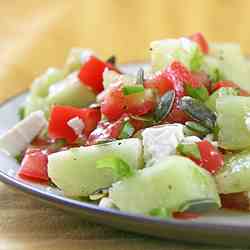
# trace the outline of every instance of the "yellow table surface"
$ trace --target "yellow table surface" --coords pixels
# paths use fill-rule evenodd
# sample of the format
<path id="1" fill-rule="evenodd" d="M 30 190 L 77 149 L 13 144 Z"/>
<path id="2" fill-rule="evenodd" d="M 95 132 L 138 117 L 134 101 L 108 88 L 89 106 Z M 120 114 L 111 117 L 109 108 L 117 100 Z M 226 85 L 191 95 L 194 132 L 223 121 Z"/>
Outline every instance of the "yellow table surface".
<path id="1" fill-rule="evenodd" d="M 106 58 L 112 54 L 118 55 L 119 63 L 137 60 L 146 60 L 148 56 L 148 47 L 151 40 L 167 37 L 176 37 L 198 31 L 203 31 L 208 39 L 214 41 L 233 41 L 240 42 L 245 52 L 250 53 L 249 17 L 250 9 L 250 1 L 222 0 L 193 0 L 189 1 L 185 0 L 89 0 L 11 0 L 7 1 L 1 0 L 0 5 L 0 100 L 3 100 L 21 91 L 29 86 L 33 78 L 42 72 L 49 66 L 62 66 L 68 51 L 72 47 L 90 47 L 97 51 L 101 57 Z M 25 195 L 0 184 L 0 250 L 13 250 L 17 249 L 34 250 L 65 250 L 84 249 L 88 250 L 97 249 L 133 250 L 162 249 L 172 250 L 197 249 L 223 249 L 220 247 L 196 246 L 149 238 L 117 231 L 107 227 L 90 224 L 73 215 L 68 214 Z"/>

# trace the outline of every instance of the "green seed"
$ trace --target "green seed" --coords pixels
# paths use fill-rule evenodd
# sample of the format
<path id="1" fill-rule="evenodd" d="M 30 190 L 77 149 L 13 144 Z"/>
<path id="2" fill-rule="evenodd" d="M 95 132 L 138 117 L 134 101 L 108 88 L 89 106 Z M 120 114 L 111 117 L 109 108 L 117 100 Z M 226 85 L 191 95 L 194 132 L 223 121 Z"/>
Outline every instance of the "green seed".
<path id="1" fill-rule="evenodd" d="M 171 90 L 171 91 L 166 92 L 161 98 L 159 103 L 156 109 L 154 114 L 154 118 L 156 122 L 159 122 L 165 119 L 170 112 L 173 106 L 175 98 L 175 91 Z"/>
<path id="2" fill-rule="evenodd" d="M 209 109 L 201 102 L 198 100 L 191 97 L 186 96 L 182 98 L 180 104 L 180 108 L 189 116 L 196 121 L 200 123 L 205 127 L 211 129 L 213 129 L 215 126 L 216 120 L 216 116 L 214 112 L 213 112 Z"/>

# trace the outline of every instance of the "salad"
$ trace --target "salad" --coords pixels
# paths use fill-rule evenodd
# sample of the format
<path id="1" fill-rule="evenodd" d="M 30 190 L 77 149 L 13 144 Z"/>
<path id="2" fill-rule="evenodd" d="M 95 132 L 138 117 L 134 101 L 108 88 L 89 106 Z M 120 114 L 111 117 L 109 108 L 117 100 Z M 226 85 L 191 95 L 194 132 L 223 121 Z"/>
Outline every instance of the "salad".
<path id="1" fill-rule="evenodd" d="M 19 177 L 57 187 L 67 196 L 78 199 L 83 197 L 103 207 L 134 213 L 159 217 L 192 218 L 211 210 L 225 208 L 249 210 L 250 172 L 250 62 L 244 57 L 238 44 L 230 43 L 208 43 L 201 33 L 196 33 L 191 36 L 174 39 L 154 41 L 150 44 L 151 63 L 147 69 L 139 68 L 135 75 L 127 74 L 116 65 L 116 57 L 112 56 L 106 61 L 101 60 L 91 49 L 72 49 L 65 64 L 62 69 L 50 68 L 33 82 L 26 101 L 19 111 L 20 122 L 0 136 L 0 148 L 20 162 Z"/>

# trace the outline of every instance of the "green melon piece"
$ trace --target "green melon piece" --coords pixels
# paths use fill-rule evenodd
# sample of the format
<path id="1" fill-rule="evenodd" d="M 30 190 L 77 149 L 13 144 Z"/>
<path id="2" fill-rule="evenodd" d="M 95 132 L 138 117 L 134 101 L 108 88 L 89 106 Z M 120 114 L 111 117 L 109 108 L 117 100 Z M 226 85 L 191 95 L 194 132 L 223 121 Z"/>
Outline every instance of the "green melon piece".
<path id="1" fill-rule="evenodd" d="M 54 68 L 49 68 L 46 72 L 39 77 L 34 80 L 31 86 L 31 94 L 35 96 L 44 97 L 46 97 L 48 94 L 49 87 L 59 81 L 63 79 L 63 73 L 61 70 Z"/>
<path id="2" fill-rule="evenodd" d="M 234 88 L 227 88 L 223 87 L 216 91 L 211 95 L 209 97 L 205 103 L 206 106 L 210 109 L 215 112 L 216 110 L 216 101 L 219 97 L 228 96 L 237 96 L 238 94 L 238 90 Z"/>
<path id="3" fill-rule="evenodd" d="M 242 52 L 239 44 L 233 43 L 214 43 L 210 44 L 210 56 L 214 57 L 218 61 L 219 67 L 219 69 L 223 76 L 226 80 L 230 80 L 236 83 L 242 88 L 246 90 L 250 91 L 250 71 L 249 64 L 244 56 Z"/>
<path id="4" fill-rule="evenodd" d="M 67 105 L 77 107 L 84 107 L 90 104 L 95 101 L 95 95 L 92 90 L 91 90 L 86 86 L 79 81 L 78 76 L 78 72 L 73 72 L 75 73 L 70 74 L 67 78 L 53 85 L 49 88 L 49 94 L 47 97 L 47 102 L 51 105 L 58 104 L 63 105 Z"/>
<path id="5" fill-rule="evenodd" d="M 220 147 L 230 150 L 241 150 L 250 147 L 250 128 L 249 124 L 250 108 L 250 97 L 234 96 L 225 96 L 217 99 L 216 103 L 217 117 L 217 121 L 219 128 L 219 133 L 218 138 Z"/>
<path id="6" fill-rule="evenodd" d="M 225 194 L 241 192 L 250 191 L 250 152 L 248 151 L 244 151 L 242 152 L 234 155 L 228 159 L 225 163 L 224 167 L 216 176 L 216 180 L 219 192 Z"/>
<path id="7" fill-rule="evenodd" d="M 142 158 L 142 147 L 140 139 L 128 139 L 120 140 L 108 143 L 84 147 L 74 148 L 49 155 L 48 166 L 48 174 L 51 179 L 66 195 L 75 197 L 80 196 L 88 196 L 97 190 L 97 189 L 109 187 L 113 182 L 117 181 L 116 177 L 113 174 L 111 169 L 107 168 L 97 168 L 96 163 L 97 161 L 110 156 L 114 156 L 119 157 L 123 160 L 130 166 L 136 169 L 142 167 L 143 163 Z"/>
<path id="8" fill-rule="evenodd" d="M 202 64 L 203 60 L 203 55 L 198 45 L 194 42 L 189 39 L 185 38 L 181 38 L 179 39 L 170 39 L 155 41 L 151 42 L 150 46 L 151 50 L 151 58 L 152 68 L 154 72 L 165 69 L 172 61 L 176 60 L 182 63 L 191 70 L 195 71 L 199 69 Z"/>
<path id="9" fill-rule="evenodd" d="M 30 95 L 26 98 L 26 100 L 24 108 L 24 117 L 28 116 L 32 112 L 40 110 L 44 112 L 46 118 L 48 118 L 49 114 L 49 105 L 46 100 L 47 99 L 38 96 Z"/>
<path id="10" fill-rule="evenodd" d="M 179 156 L 170 156 L 154 164 L 152 167 L 146 168 L 140 171 L 134 176 L 113 184 L 109 195 L 117 207 L 124 211 L 136 213 L 149 214 L 156 209 L 166 209 L 169 211 L 179 211 L 188 203 L 199 200 L 208 200 L 220 207 L 220 200 L 213 177 L 205 170 L 196 165 L 195 163 L 187 158 Z"/>

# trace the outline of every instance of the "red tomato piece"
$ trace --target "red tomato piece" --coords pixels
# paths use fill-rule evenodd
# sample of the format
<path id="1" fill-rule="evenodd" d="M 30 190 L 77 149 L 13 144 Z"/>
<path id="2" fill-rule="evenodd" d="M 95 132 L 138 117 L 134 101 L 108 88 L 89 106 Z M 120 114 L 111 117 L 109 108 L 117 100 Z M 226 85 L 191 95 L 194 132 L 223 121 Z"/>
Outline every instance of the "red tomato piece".
<path id="1" fill-rule="evenodd" d="M 161 75 L 156 75 L 154 78 L 146 80 L 144 83 L 144 87 L 147 88 L 153 88 L 158 90 L 158 94 L 161 96 L 165 94 L 167 91 L 172 90 L 174 89 L 173 82 L 169 79 L 168 78 L 165 74 L 159 74 Z"/>
<path id="2" fill-rule="evenodd" d="M 209 78 L 208 74 L 204 73 L 206 72 L 200 71 L 198 72 L 192 72 L 192 75 L 195 80 L 200 83 L 207 88 L 210 93 L 211 82 Z"/>
<path id="3" fill-rule="evenodd" d="M 201 157 L 201 160 L 198 162 L 201 167 L 202 167 L 211 173 L 214 174 L 223 166 L 224 162 L 224 158 L 222 154 L 208 141 L 206 140 L 204 140 L 200 142 L 197 142 L 197 146 L 198 145 Z"/>
<path id="4" fill-rule="evenodd" d="M 173 82 L 175 86 L 174 85 L 175 90 L 178 86 L 179 90 L 180 91 L 184 91 L 184 87 L 187 83 L 187 85 L 191 85 L 194 88 L 199 87 L 203 87 L 204 85 L 198 81 L 197 80 L 187 68 L 181 63 L 177 61 L 175 61 L 170 64 L 165 73 L 168 78 L 169 79 Z"/>
<path id="5" fill-rule="evenodd" d="M 209 47 L 208 43 L 202 33 L 198 32 L 190 36 L 190 39 L 198 44 L 201 50 L 204 54 L 208 54 L 209 52 Z"/>
<path id="6" fill-rule="evenodd" d="M 226 81 L 226 80 L 224 81 L 220 81 L 216 83 L 212 86 L 212 91 L 215 91 L 223 87 L 229 87 L 239 89 L 241 97 L 242 96 L 248 96 L 250 95 L 249 92 L 246 91 L 240 88 L 236 83 L 230 81 Z"/>
<path id="7" fill-rule="evenodd" d="M 106 68 L 119 72 L 112 64 L 103 62 L 103 61 L 94 56 L 91 56 L 87 62 L 83 64 L 82 68 L 80 69 L 79 76 L 78 76 L 81 82 L 86 85 L 90 87 L 95 93 L 99 93 L 104 90 L 103 83 L 103 73 L 105 69 Z"/>
<path id="8" fill-rule="evenodd" d="M 115 87 L 114 89 L 113 87 L 105 97 L 104 100 L 101 104 L 101 112 L 111 121 L 113 121 L 119 119 L 126 110 L 127 109 L 126 104 L 126 100 L 120 87 Z"/>
<path id="9" fill-rule="evenodd" d="M 45 153 L 40 149 L 32 149 L 27 151 L 22 161 L 20 170 L 18 171 L 18 175 L 21 177 L 34 180 L 35 181 L 42 181 L 46 182 L 49 180 L 47 167 L 48 159 L 47 154 Z"/>
<path id="10" fill-rule="evenodd" d="M 177 219 L 187 220 L 190 219 L 195 219 L 201 216 L 200 215 L 200 214 L 195 213 L 191 212 L 174 212 L 173 215 L 174 218 Z"/>
<path id="11" fill-rule="evenodd" d="M 165 122 L 174 123 L 174 122 L 183 123 L 190 120 L 190 118 L 181 110 L 179 106 L 180 100 L 184 95 L 185 97 L 185 84 L 189 84 L 193 87 L 199 87 L 204 86 L 196 80 L 188 69 L 183 65 L 179 62 L 176 61 L 171 64 L 170 65 L 164 73 L 168 78 L 168 79 L 172 81 L 176 96 L 175 97 L 175 101 L 172 110 L 165 120 Z"/>
<path id="12" fill-rule="evenodd" d="M 81 108 L 81 109 L 73 107 L 67 106 L 61 106 L 57 105 L 59 106 L 54 106 L 51 112 L 49 123 L 48 132 L 50 138 L 57 139 L 64 139 L 70 144 L 74 142 L 77 138 L 78 136 L 71 127 L 68 126 L 68 121 L 76 117 L 80 118 L 84 124 L 83 135 L 88 136 L 96 127 L 101 118 L 100 110 L 99 109 L 89 108 Z"/>
<path id="13" fill-rule="evenodd" d="M 150 90 L 146 90 L 142 93 L 132 94 L 126 96 L 123 94 L 122 87 L 120 86 L 116 86 L 109 90 L 109 93 L 105 96 L 101 106 L 101 112 L 107 117 L 109 121 L 113 121 L 117 120 L 122 117 L 122 115 L 126 114 L 139 115 L 143 115 L 153 111 L 156 105 L 156 101 L 154 96 L 152 95 L 148 95 L 147 91 L 149 91 Z"/>

